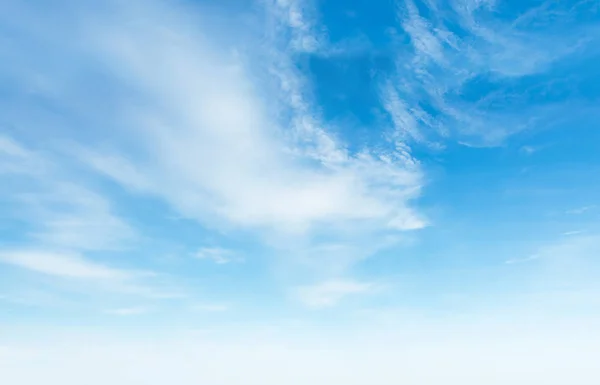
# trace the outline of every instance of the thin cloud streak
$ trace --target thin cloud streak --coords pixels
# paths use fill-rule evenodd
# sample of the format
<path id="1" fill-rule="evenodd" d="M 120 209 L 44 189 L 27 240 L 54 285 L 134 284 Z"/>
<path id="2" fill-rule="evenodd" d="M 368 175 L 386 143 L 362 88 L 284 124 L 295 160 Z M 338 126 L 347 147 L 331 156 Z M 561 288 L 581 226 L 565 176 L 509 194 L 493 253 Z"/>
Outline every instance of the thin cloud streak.
<path id="1" fill-rule="evenodd" d="M 129 116 L 146 133 L 142 143 L 149 143 L 143 151 L 154 151 L 153 159 L 126 159 L 120 155 L 95 154 L 87 161 L 91 166 L 131 188 L 137 188 L 164 198 L 184 215 L 204 222 L 221 221 L 223 225 L 277 229 L 294 232 L 306 232 L 317 223 L 335 223 L 341 221 L 383 220 L 389 223 L 405 223 L 394 219 L 398 216 L 412 218 L 409 228 L 417 227 L 418 218 L 407 205 L 406 192 L 419 186 L 419 171 L 414 165 L 406 166 L 375 154 L 364 153 L 352 156 L 320 132 L 307 127 L 315 125 L 302 118 L 304 129 L 330 143 L 315 149 L 324 163 L 308 168 L 301 148 L 292 155 L 282 152 L 281 148 L 289 147 L 266 129 L 270 125 L 261 100 L 251 92 L 252 85 L 240 64 L 191 40 L 185 35 L 166 36 L 149 24 L 135 30 L 113 28 L 90 37 L 92 41 L 100 40 L 105 50 L 101 57 L 110 64 L 124 63 L 115 69 L 118 77 L 125 76 L 152 100 L 154 107 Z M 164 50 L 160 60 L 152 60 L 157 51 Z M 393 204 L 388 199 L 391 195 L 397 197 Z M 190 105 L 189 100 L 197 101 L 198 105 Z M 339 154 L 332 158 L 328 155 L 333 152 Z M 167 111 L 159 116 L 156 111 Z"/>
<path id="2" fill-rule="evenodd" d="M 71 278 L 95 280 L 122 280 L 130 277 L 126 272 L 110 268 L 84 259 L 76 255 L 72 255 L 40 251 L 19 250 L 9 251 L 4 250 L 0 252 L 0 262 L 24 268 L 32 271 L 55 276 Z"/>
<path id="3" fill-rule="evenodd" d="M 600 35 L 598 28 L 566 22 L 557 26 L 558 35 L 548 33 L 540 22 L 546 19 L 562 16 L 562 20 L 569 20 L 573 10 L 564 9 L 559 13 L 549 7 L 541 6 L 518 18 L 512 23 L 503 20 L 495 14 L 498 3 L 494 1 L 479 1 L 453 2 L 428 1 L 418 8 L 413 0 L 398 1 L 398 21 L 404 36 L 410 39 L 410 48 L 406 49 L 402 39 L 398 42 L 396 71 L 388 76 L 380 92 L 381 105 L 388 113 L 397 138 L 423 144 L 435 149 L 443 145 L 448 139 L 479 147 L 500 145 L 511 136 L 527 130 L 552 126 L 560 117 L 557 111 L 572 113 L 573 108 L 589 109 L 586 104 L 575 106 L 568 101 L 539 102 L 526 99 L 529 94 L 543 94 L 560 87 L 560 81 L 543 79 L 544 74 L 554 64 L 564 61 L 581 53 L 583 48 L 596 43 Z M 510 86 L 516 80 L 533 76 L 542 76 L 542 82 L 517 95 Z M 476 97 L 468 94 L 480 90 L 483 94 Z M 492 88 L 491 92 L 485 89 L 487 80 Z M 581 2 L 582 7 L 592 7 Z"/>
<path id="4" fill-rule="evenodd" d="M 300 287 L 296 289 L 296 295 L 299 300 L 308 306 L 314 308 L 319 308 L 335 306 L 338 302 L 351 295 L 364 294 L 374 290 L 374 284 L 347 280 L 332 280 L 309 286 Z"/>

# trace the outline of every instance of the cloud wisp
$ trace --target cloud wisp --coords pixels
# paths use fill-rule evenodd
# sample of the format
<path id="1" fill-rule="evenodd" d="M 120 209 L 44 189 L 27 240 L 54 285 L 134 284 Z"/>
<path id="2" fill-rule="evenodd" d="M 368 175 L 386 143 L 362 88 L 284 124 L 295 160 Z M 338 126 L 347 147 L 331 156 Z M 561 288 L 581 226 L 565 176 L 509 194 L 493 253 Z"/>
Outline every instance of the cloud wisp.
<path id="1" fill-rule="evenodd" d="M 330 307 L 335 305 L 345 297 L 350 295 L 365 294 L 375 289 L 374 284 L 345 280 L 332 280 L 314 285 L 301 287 L 297 288 L 296 293 L 297 297 L 304 303 L 310 307 L 315 308 Z"/>
<path id="2" fill-rule="evenodd" d="M 599 156 L 588 126 L 550 129 L 597 112 L 598 5 L 589 0 L 544 1 L 524 12 L 524 2 L 491 0 L 395 0 L 391 2 L 339 2 L 304 0 L 206 1 L 166 0 L 28 2 L 8 0 L 0 2 L 0 383 L 119 384 L 123 383 L 232 385 L 238 383 L 285 384 L 553 384 L 597 382 L 600 236 L 595 221 Z"/>
<path id="3" fill-rule="evenodd" d="M 351 151 L 343 139 L 332 135 L 313 102 L 310 83 L 295 66 L 296 55 L 313 53 L 326 46 L 326 39 L 307 5 L 300 2 L 265 2 L 265 27 L 259 31 L 240 24 L 240 30 L 226 31 L 209 22 L 210 11 L 204 13 L 181 4 L 154 2 L 108 3 L 99 8 L 81 6 L 69 13 L 66 1 L 41 18 L 41 11 L 25 5 L 11 5 L 25 16 L 10 38 L 23 38 L 27 54 L 3 65 L 18 83 L 31 88 L 44 105 L 33 104 L 28 96 L 11 110 L 32 111 L 30 115 L 10 116 L 19 128 L 14 135 L 17 140 L 35 135 L 54 152 L 50 159 L 59 169 L 66 164 L 77 171 L 52 184 L 53 196 L 45 197 L 49 189 L 27 201 L 31 208 L 46 200 L 44 207 L 66 205 L 71 209 L 36 213 L 46 218 L 39 230 L 31 234 L 40 244 L 79 251 L 118 250 L 139 235 L 126 221 L 113 214 L 109 200 L 116 194 L 126 194 L 129 200 L 153 200 L 165 203 L 169 211 L 198 224 L 203 231 L 252 234 L 276 254 L 306 261 L 312 249 L 338 250 L 330 245 L 369 245 L 368 250 L 377 250 L 389 244 L 390 234 L 420 229 L 428 225 L 427 219 L 414 206 L 425 180 L 420 166 L 406 146 L 390 150 L 363 148 Z M 366 252 L 352 252 L 359 257 L 325 256 L 327 260 L 345 260 L 338 270 L 369 256 Z M 44 132 L 32 132 L 30 116 L 48 117 Z M 0 147 L 13 158 L 26 156 L 7 138 Z M 206 252 L 202 254 L 221 264 L 229 259 L 222 253 Z M 99 191 L 73 182 L 74 175 L 92 181 Z M 51 50 L 58 60 L 47 66 L 41 58 Z M 301 280 L 327 279 L 306 274 Z M 210 35 L 221 36 L 218 43 L 206 37 Z M 46 49 L 33 54 L 42 41 Z M 58 121 L 52 111 L 62 111 Z"/>
<path id="4" fill-rule="evenodd" d="M 153 22 L 136 29 L 114 29 L 97 32 L 105 50 L 101 57 L 111 63 L 120 63 L 114 70 L 116 79 L 126 77 L 151 103 L 146 107 L 126 116 L 136 127 L 134 135 L 144 134 L 139 138 L 141 157 L 96 153 L 84 158 L 92 167 L 132 189 L 162 197 L 184 216 L 199 220 L 210 227 L 215 223 L 236 228 L 265 228 L 270 231 L 303 232 L 320 225 L 336 225 L 341 222 L 366 221 L 376 220 L 400 230 L 422 227 L 424 222 L 407 205 L 408 200 L 415 196 L 421 183 L 418 168 L 413 165 L 404 165 L 389 155 L 363 153 L 352 155 L 330 138 L 322 137 L 328 144 L 325 154 L 319 144 L 317 157 L 303 155 L 307 149 L 285 141 L 286 129 L 277 126 L 265 110 L 267 103 L 254 93 L 252 79 L 239 61 L 202 44 L 202 40 L 186 35 L 164 35 Z M 323 131 L 310 129 L 309 135 L 326 135 Z M 161 60 L 153 59 L 162 49 Z"/>
<path id="5" fill-rule="evenodd" d="M 590 109 L 586 102 L 575 104 L 565 96 L 577 97 L 567 83 L 575 81 L 563 72 L 547 76 L 553 65 L 570 60 L 577 64 L 585 47 L 597 45 L 599 34 L 594 24 L 576 21 L 576 15 L 584 9 L 595 12 L 591 3 L 582 1 L 573 6 L 556 6 L 555 1 L 547 1 L 523 14 L 503 14 L 507 9 L 495 1 L 419 1 L 407 0 L 398 2 L 399 31 L 396 69 L 381 86 L 381 101 L 395 128 L 394 135 L 398 140 L 416 142 L 434 149 L 444 145 L 449 139 L 473 146 L 498 146 L 509 137 L 525 130 L 551 126 L 562 117 L 557 111 L 572 113 L 573 108 Z M 549 19 L 561 21 L 549 29 Z M 410 48 L 406 51 L 404 43 L 410 41 Z"/>
<path id="6" fill-rule="evenodd" d="M 131 277 L 123 271 L 111 268 L 89 261 L 85 260 L 79 256 L 37 251 L 26 251 L 18 250 L 16 251 L 4 251 L 0 252 L 0 262 L 16 266 L 36 272 L 53 276 L 81 279 L 90 280 L 123 280 Z"/>
<path id="7" fill-rule="evenodd" d="M 21 221 L 30 224 L 29 237 L 31 241 L 43 246 L 76 250 L 108 250 L 123 247 L 137 235 L 134 229 L 124 220 L 115 214 L 110 202 L 103 196 L 75 180 L 75 175 L 62 163 L 57 162 L 51 155 L 29 149 L 11 138 L 5 136 L 0 138 L 0 157 L 3 169 L 0 175 L 6 187 L 1 196 L 7 200 L 12 208 L 8 213 L 14 221 Z"/>
<path id="8" fill-rule="evenodd" d="M 50 149 L 44 150 L 25 145 L 6 135 L 0 138 L 0 181 L 4 186 L 0 194 L 0 199 L 8 204 L 2 214 L 8 219 L 6 231 L 18 234 L 16 238 L 3 238 L 0 247 L 0 271 L 5 277 L 5 284 L 2 289 L 9 293 L 9 297 L 23 303 L 50 305 L 77 304 L 71 297 L 82 297 L 89 301 L 111 301 L 115 293 L 125 296 L 157 299 L 173 290 L 172 285 L 164 285 L 146 265 L 141 266 L 130 260 L 123 261 L 112 258 L 113 254 L 133 249 L 140 241 L 140 233 L 129 222 L 117 213 L 109 196 L 95 189 L 73 163 L 64 161 L 59 154 Z"/>
<path id="9" fill-rule="evenodd" d="M 199 259 L 209 260 L 217 264 L 227 264 L 236 261 L 240 261 L 240 258 L 236 257 L 235 253 L 231 250 L 226 249 L 218 247 L 202 247 L 194 256 Z"/>

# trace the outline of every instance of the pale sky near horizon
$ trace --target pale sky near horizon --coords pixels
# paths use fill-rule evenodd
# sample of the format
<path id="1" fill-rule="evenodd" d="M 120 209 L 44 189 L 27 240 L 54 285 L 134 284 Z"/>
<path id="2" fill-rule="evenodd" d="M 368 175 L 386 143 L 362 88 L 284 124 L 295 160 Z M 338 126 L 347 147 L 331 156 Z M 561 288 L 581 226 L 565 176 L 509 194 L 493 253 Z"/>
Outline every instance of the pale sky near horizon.
<path id="1" fill-rule="evenodd" d="M 600 377 L 600 289 L 600 66 L 600 2 L 589 0 L 76 0 L 34 1 L 0 1 L 0 384 L 47 384 L 304 385 L 403 384 L 407 385 L 598 384 Z"/>

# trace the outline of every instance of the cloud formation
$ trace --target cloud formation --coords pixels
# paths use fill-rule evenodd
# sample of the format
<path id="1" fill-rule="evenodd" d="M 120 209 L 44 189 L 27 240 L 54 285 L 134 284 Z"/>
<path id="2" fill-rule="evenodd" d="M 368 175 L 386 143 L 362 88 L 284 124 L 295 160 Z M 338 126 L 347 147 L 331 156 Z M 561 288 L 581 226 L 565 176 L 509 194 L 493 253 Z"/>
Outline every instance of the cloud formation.
<path id="1" fill-rule="evenodd" d="M 334 251 L 323 260 L 336 261 L 335 275 L 369 254 L 348 250 L 348 245 L 369 245 L 365 250 L 378 250 L 389 243 L 389 234 L 425 228 L 429 221 L 413 206 L 424 184 L 423 171 L 406 146 L 350 148 L 347 142 L 333 134 L 316 106 L 309 79 L 296 66 L 297 55 L 325 52 L 328 38 L 317 24 L 315 9 L 302 2 L 265 2 L 265 29 L 258 31 L 243 25 L 236 31 L 225 31 L 209 21 L 211 15 L 180 5 L 157 2 L 107 3 L 98 8 L 79 6 L 72 9 L 64 2 L 42 16 L 39 9 L 11 3 L 10 10 L 25 15 L 10 37 L 23 40 L 27 54 L 4 65 L 20 87 L 32 92 L 10 109 L 30 112 L 10 117 L 17 128 L 0 143 L 13 168 L 34 170 L 23 162 L 37 162 L 53 169 L 27 176 L 32 184 L 43 184 L 35 195 L 23 194 L 24 203 L 39 218 L 29 236 L 38 246 L 82 252 L 111 252 L 134 246 L 141 235 L 124 217 L 115 214 L 114 198 L 126 194 L 129 202 L 144 201 L 160 202 L 180 217 L 197 223 L 202 231 L 252 234 L 277 256 L 301 261 L 315 249 Z M 332 278 L 324 274 L 314 274 L 314 267 L 298 274 L 297 283 Z M 39 55 L 52 51 L 57 62 L 42 64 L 33 49 L 42 42 L 45 48 Z M 44 132 L 30 131 L 30 116 L 48 117 Z M 221 263 L 227 260 L 226 255 L 205 250 L 201 254 Z M 46 151 L 26 149 L 35 133 L 34 143 L 47 141 Z M 337 255 L 331 245 L 347 244 Z M 32 94 L 46 104 L 31 103 Z M 10 199 L 20 195 L 16 189 L 10 189 Z M 57 120 L 53 111 L 62 111 Z M 89 89 L 82 84 L 98 85 Z"/>
<path id="2" fill-rule="evenodd" d="M 54 276 L 74 278 L 90 280 L 121 280 L 127 278 L 128 274 L 120 270 L 114 269 L 89 261 L 87 261 L 78 256 L 72 255 L 66 255 L 41 251 L 18 251 L 4 251 L 0 252 L 0 262 L 17 266 L 37 272 Z"/>
<path id="3" fill-rule="evenodd" d="M 173 300 L 164 309 L 202 310 L 202 304 L 214 302 L 201 293 L 232 295 L 230 287 L 244 285 L 243 295 L 276 298 L 292 309 L 297 303 L 311 309 L 358 303 L 348 297 L 374 293 L 378 275 L 393 276 L 406 269 L 405 277 L 423 266 L 444 269 L 465 257 L 462 248 L 481 241 L 477 234 L 495 220 L 493 215 L 470 227 L 471 211 L 491 212 L 508 207 L 478 200 L 494 187 L 489 179 L 470 178 L 471 167 L 499 166 L 471 160 L 472 148 L 507 144 L 509 138 L 535 127 L 546 129 L 568 115 L 584 116 L 585 103 L 573 103 L 573 80 L 585 81 L 572 64 L 589 53 L 599 37 L 596 26 L 585 20 L 575 22 L 575 11 L 594 9 L 583 0 L 567 6 L 549 1 L 526 12 L 503 7 L 502 1 L 399 1 L 378 6 L 376 15 L 340 8 L 340 5 L 297 0 L 229 4 L 162 0 L 74 4 L 58 0 L 53 7 L 43 8 L 10 0 L 0 6 L 1 34 L 6 44 L 0 48 L 0 79 L 8 96 L 0 99 L 2 136 L 0 136 L 1 225 L 9 234 L 0 246 L 2 273 L 18 271 L 32 281 L 50 280 L 58 293 L 62 284 L 72 294 L 82 289 L 72 281 L 112 281 L 97 286 L 107 292 L 126 292 L 148 300 Z M 504 255 L 489 263 L 489 268 L 532 270 L 545 265 L 546 253 L 514 252 L 525 257 L 508 259 Z M 559 145 L 519 144 L 516 153 L 528 154 L 506 162 L 539 162 Z M 447 165 L 460 181 L 440 185 L 424 194 L 424 187 Z M 119 314 L 139 307 L 111 298 L 100 305 Z M 571 221 L 594 216 L 593 210 L 572 211 Z M 360 100 L 360 103 L 337 104 L 327 97 L 336 92 L 336 97 Z M 1 280 L 10 298 L 17 280 Z M 443 149 L 469 146 L 445 159 Z M 449 207 L 431 207 L 458 204 L 453 218 L 444 218 Z M 223 311 L 221 305 L 204 305 L 204 313 Z M 441 284 L 428 276 L 423 291 Z M 243 250 L 245 264 L 237 266 L 238 250 Z M 393 16 L 379 23 L 379 18 L 393 8 Z M 414 237 L 415 248 L 402 247 Z M 535 172 L 536 164 L 518 169 Z M 350 47 L 355 35 L 361 47 Z M 448 235 L 456 224 L 458 237 Z"/>
<path id="4" fill-rule="evenodd" d="M 346 296 L 355 294 L 366 293 L 374 289 L 374 285 L 370 283 L 357 282 L 346 280 L 334 280 L 330 281 L 324 282 L 315 285 L 302 287 L 298 288 L 296 292 L 299 299 L 311 308 L 329 307 L 335 305 Z"/>
<path id="5" fill-rule="evenodd" d="M 6 186 L 2 194 L 3 198 L 11 202 L 12 210 L 8 210 L 14 221 L 26 221 L 31 227 L 29 235 L 34 242 L 47 247 L 62 248 L 73 250 L 100 250 L 113 249 L 121 247 L 136 236 L 135 230 L 125 221 L 114 213 L 109 201 L 83 184 L 77 182 L 68 165 L 57 163 L 51 155 L 28 149 L 10 137 L 4 136 L 0 138 L 0 157 L 2 168 L 0 175 Z"/>
<path id="6" fill-rule="evenodd" d="M 199 259 L 205 259 L 210 260 L 217 264 L 226 264 L 231 262 L 237 259 L 234 252 L 230 250 L 217 247 L 202 247 L 194 256 Z"/>
<path id="7" fill-rule="evenodd" d="M 595 13 L 594 6 L 585 1 L 560 3 L 547 1 L 520 14 L 513 12 L 500 1 L 420 1 L 406 0 L 398 2 L 398 46 L 394 73 L 389 76 L 381 87 L 381 101 L 395 128 L 394 133 L 398 140 L 416 142 L 434 149 L 444 145 L 449 139 L 473 146 L 498 146 L 511 136 L 523 131 L 551 127 L 561 117 L 558 111 L 572 111 L 575 95 L 568 84 L 569 74 L 547 75 L 553 65 L 564 63 L 572 58 L 577 62 L 585 47 L 597 45 L 599 34 L 594 23 L 576 22 L 576 16 L 585 9 Z M 518 80 L 523 80 L 525 89 L 515 86 Z M 402 49 L 407 39 L 410 43 L 410 50 Z M 550 29 L 551 20 L 561 20 Z M 546 95 L 563 95 L 559 97 L 543 98 Z M 574 96 L 568 102 L 566 95 Z"/>

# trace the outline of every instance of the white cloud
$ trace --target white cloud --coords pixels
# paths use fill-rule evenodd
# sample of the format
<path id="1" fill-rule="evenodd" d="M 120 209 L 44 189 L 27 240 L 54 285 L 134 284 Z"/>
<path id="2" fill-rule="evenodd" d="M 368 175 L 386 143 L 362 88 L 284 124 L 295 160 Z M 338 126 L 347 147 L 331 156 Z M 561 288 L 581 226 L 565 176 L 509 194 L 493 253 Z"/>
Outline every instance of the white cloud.
<path id="1" fill-rule="evenodd" d="M 396 134 L 403 140 L 411 139 L 421 143 L 424 139 L 424 138 L 421 132 L 420 125 L 414 114 L 410 111 L 408 105 L 401 99 L 396 90 L 391 84 L 387 84 L 382 92 L 382 99 L 385 109 L 388 113 L 397 131 Z"/>
<path id="2" fill-rule="evenodd" d="M 432 27 L 426 19 L 420 16 L 417 8 L 412 0 L 405 0 L 405 4 L 407 11 L 407 16 L 402 23 L 404 30 L 408 33 L 411 38 L 413 46 L 418 54 L 414 60 L 418 62 L 424 60 L 431 59 L 442 64 L 446 61 L 442 44 L 440 37 L 434 34 L 440 31 Z M 423 63 L 414 63 L 420 65 Z M 446 32 L 450 36 L 452 35 Z"/>
<path id="3" fill-rule="evenodd" d="M 49 194 L 41 193 L 33 196 L 26 200 L 30 207 L 36 208 L 34 211 L 41 227 L 34 235 L 42 244 L 58 246 L 78 250 L 109 250 L 117 248 L 135 237 L 136 233 L 125 221 L 113 214 L 108 202 L 104 197 L 85 188 L 70 184 L 55 185 Z M 54 207 L 62 207 L 55 210 Z"/>
<path id="4" fill-rule="evenodd" d="M 531 256 L 520 259 L 515 259 L 509 260 L 505 263 L 514 263 L 525 262 L 533 260 L 539 260 L 539 265 L 536 274 L 540 274 L 539 280 L 542 284 L 546 280 L 548 284 L 552 284 L 558 279 L 566 279 L 570 280 L 572 284 L 587 284 L 591 282 L 584 279 L 594 273 L 598 269 L 595 265 L 594 260 L 600 251 L 600 235 L 593 233 L 587 234 L 584 232 L 578 231 L 562 234 L 567 236 L 562 237 L 543 245 L 539 246 L 535 252 Z M 580 274 L 580 279 L 573 278 Z"/>
<path id="5" fill-rule="evenodd" d="M 538 250 L 537 254 L 546 259 L 556 262 L 566 262 L 571 263 L 584 260 L 591 261 L 600 249 L 600 236 L 597 234 L 588 234 L 586 235 L 579 235 L 560 239 L 542 247 Z"/>
<path id="6" fill-rule="evenodd" d="M 59 92 L 37 91 L 50 104 L 66 111 L 59 127 L 50 126 L 54 130 L 25 132 L 51 144 L 56 153 L 36 153 L 56 166 L 58 173 L 43 173 L 45 185 L 22 202 L 39 221 L 31 222 L 30 239 L 42 246 L 83 252 L 119 250 L 136 239 L 137 231 L 118 215 L 109 198 L 82 181 L 94 181 L 93 186 L 111 186 L 101 175 L 125 188 L 129 193 L 161 200 L 184 218 L 195 220 L 206 228 L 223 232 L 242 230 L 257 236 L 269 246 L 276 245 L 278 255 L 301 253 L 296 244 L 309 250 L 322 243 L 353 244 L 358 233 L 363 245 L 386 244 L 388 233 L 419 229 L 428 224 L 411 202 L 419 197 L 424 178 L 419 163 L 413 159 L 407 146 L 384 150 L 367 148 L 350 151 L 342 140 L 334 136 L 313 105 L 309 82 L 296 68 L 293 57 L 300 50 L 292 40 L 320 35 L 308 9 L 299 2 L 276 2 L 274 13 L 285 12 L 286 20 L 277 20 L 271 12 L 267 18 L 274 24 L 264 38 L 249 30 L 218 31 L 207 22 L 211 13 L 186 12 L 170 2 L 154 1 L 129 3 L 109 2 L 103 10 L 81 7 L 78 12 L 61 12 L 62 2 L 51 14 L 39 15 L 34 7 L 21 12 L 27 15 L 19 30 L 28 36 L 27 42 L 41 42 L 69 70 L 44 64 L 43 59 L 27 60 L 13 72 L 19 85 L 32 83 L 31 73 L 50 79 Z M 213 252 L 206 255 L 221 263 L 230 256 Z M 70 140 L 58 147 L 50 131 Z M 103 92 L 89 92 L 88 84 L 101 84 Z M 30 20 L 38 17 L 46 23 L 42 27 Z M 290 34 L 268 34 L 283 28 Z M 60 16 L 65 21 L 48 27 Z M 11 157 L 22 156 L 12 148 Z"/>
<path id="7" fill-rule="evenodd" d="M 296 293 L 297 298 L 306 305 L 310 307 L 317 308 L 334 306 L 340 301 L 347 296 L 366 293 L 376 288 L 372 283 L 367 283 L 348 280 L 332 280 L 309 286 L 304 286 L 297 288 Z"/>
<path id="8" fill-rule="evenodd" d="M 121 280 L 130 277 L 127 273 L 117 269 L 113 269 L 85 259 L 80 256 L 72 254 L 66 254 L 43 251 L 21 250 L 2 250 L 0 253 L 0 263 L 9 264 L 36 272 L 59 277 L 73 278 L 91 280 Z"/>
<path id="9" fill-rule="evenodd" d="M 179 20 L 160 17 L 149 7 L 146 22 L 133 27 L 111 24 L 109 28 L 106 20 L 99 20 L 88 39 L 99 56 L 114 72 L 115 80 L 125 78 L 150 104 L 125 117 L 135 127 L 132 134 L 139 138 L 138 152 L 106 153 L 87 150 L 80 153 L 86 162 L 98 171 L 133 189 L 163 197 L 184 216 L 194 218 L 210 225 L 268 229 L 274 231 L 305 233 L 315 226 L 356 221 L 379 221 L 381 225 L 403 230 L 424 227 L 424 222 L 409 206 L 408 201 L 418 195 L 421 177 L 418 165 L 403 158 L 365 151 L 359 154 L 351 154 L 325 132 L 311 115 L 297 78 L 285 69 L 280 71 L 295 114 L 292 139 L 267 110 L 270 102 L 254 91 L 258 85 L 237 59 L 215 49 L 202 40 L 201 33 Z"/>
<path id="10" fill-rule="evenodd" d="M 6 135 L 0 135 L 0 177 L 13 177 L 21 175 L 28 177 L 37 177 L 53 167 L 38 154 L 28 149 L 12 138 Z"/>
<path id="11" fill-rule="evenodd" d="M 29 149 L 11 138 L 4 136 L 0 138 L 0 155 L 2 162 L 0 178 L 5 178 L 6 187 L 2 193 L 11 203 L 11 209 L 7 212 L 16 219 L 28 223 L 31 227 L 29 234 L 31 239 L 42 245 L 75 250 L 102 250 L 118 248 L 136 236 L 136 232 L 124 220 L 115 215 L 109 202 L 105 197 L 93 191 L 82 184 L 74 182 L 77 178 L 69 170 L 69 166 L 57 161 L 49 154 Z"/>
<path id="12" fill-rule="evenodd" d="M 595 205 L 591 205 L 589 206 L 585 206 L 574 209 L 567 210 L 566 212 L 567 214 L 576 215 L 583 214 L 587 212 L 596 208 L 596 206 Z"/>
<path id="13" fill-rule="evenodd" d="M 238 259 L 233 251 L 227 249 L 216 247 L 204 247 L 197 251 L 194 256 L 200 259 L 207 259 L 212 261 L 217 264 L 226 264 Z"/>
<path id="14" fill-rule="evenodd" d="M 136 267 L 115 267 L 84 255 L 72 252 L 63 252 L 38 249 L 0 249 L 0 272 L 3 266 L 8 274 L 2 286 L 7 296 L 6 300 L 21 306 L 35 307 L 39 310 L 51 308 L 58 311 L 79 311 L 92 312 L 103 311 L 107 312 L 128 309 L 122 306 L 123 300 L 143 300 L 152 305 L 162 301 L 177 301 L 187 298 L 188 291 L 178 282 L 173 281 L 168 275 L 155 273 L 139 269 L 140 263 L 135 264 Z M 16 269 L 6 269 L 11 266 Z M 126 261 L 131 264 L 132 260 Z"/>
<path id="15" fill-rule="evenodd" d="M 287 31 L 290 35 L 289 40 L 289 44 L 292 49 L 299 52 L 315 52 L 323 48 L 324 42 L 324 37 L 322 32 L 318 30 L 315 13 L 312 5 L 312 0 L 266 0 L 267 11 L 271 12 L 275 23 L 284 25 L 288 29 L 277 28 L 277 31 Z"/>
<path id="16" fill-rule="evenodd" d="M 572 231 L 568 231 L 561 234 L 564 236 L 568 236 L 579 235 L 586 232 L 583 230 L 574 230 Z"/>
<path id="17" fill-rule="evenodd" d="M 30 157 L 30 153 L 19 145 L 18 143 L 14 142 L 11 138 L 4 136 L 0 136 L 0 152 L 4 156 L 14 157 L 19 158 L 26 158 Z"/>
<path id="18" fill-rule="evenodd" d="M 600 253 L 600 235 L 591 233 L 562 237 L 539 247 L 535 254 L 538 260 L 535 265 L 535 269 L 531 269 L 527 277 L 528 281 L 528 288 L 535 297 L 534 303 L 539 306 L 557 307 L 562 306 L 577 306 L 581 303 L 593 303 L 600 292 L 600 288 L 597 277 L 600 272 L 600 267 L 597 262 L 597 258 Z"/>
<path id="19" fill-rule="evenodd" d="M 551 126 L 560 116 L 560 112 L 572 114 L 573 103 L 534 100 L 526 96 L 544 90 L 551 90 L 561 79 L 546 80 L 542 77 L 536 85 L 515 94 L 510 85 L 520 77 L 543 74 L 556 62 L 578 52 L 587 44 L 600 36 L 596 31 L 590 32 L 587 26 L 573 23 L 572 10 L 564 9 L 560 10 L 544 5 L 531 10 L 527 14 L 510 21 L 498 17 L 495 11 L 496 1 L 427 1 L 418 8 L 412 0 L 403 0 L 398 5 L 398 20 L 403 32 L 410 38 L 410 47 L 406 46 L 403 33 L 397 42 L 395 71 L 383 82 L 380 92 L 381 105 L 388 113 L 396 135 L 401 138 L 437 146 L 436 141 L 456 140 L 474 146 L 496 146 L 504 143 L 507 137 L 534 127 Z M 480 89 L 481 95 L 462 96 L 471 89 L 470 82 L 488 78 L 494 85 L 491 90 Z M 549 20 L 560 20 L 553 32 L 539 27 Z"/>
<path id="20" fill-rule="evenodd" d="M 0 157 L 1 163 L 0 174 L 9 173 L 22 173 L 27 171 L 27 166 L 31 166 L 31 162 L 33 157 L 33 154 L 9 137 L 4 135 L 0 135 Z"/>
<path id="21" fill-rule="evenodd" d="M 522 146 L 520 149 L 521 152 L 526 154 L 529 155 L 530 155 L 538 151 L 539 149 L 539 148 L 531 146 Z"/>
<path id="22" fill-rule="evenodd" d="M 540 258 L 540 255 L 535 254 L 528 257 L 522 258 L 510 259 L 505 261 L 506 264 L 512 264 L 523 263 L 535 260 Z"/>

